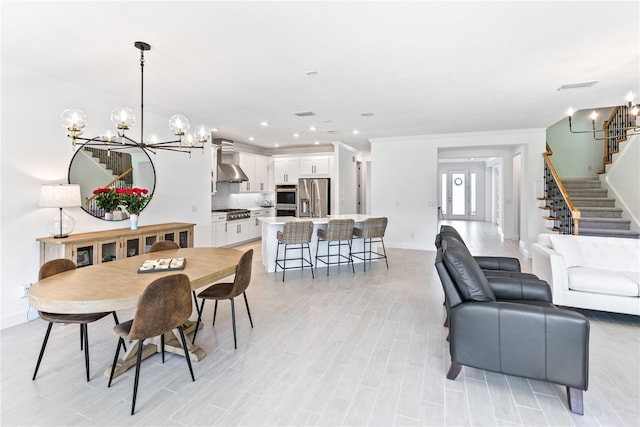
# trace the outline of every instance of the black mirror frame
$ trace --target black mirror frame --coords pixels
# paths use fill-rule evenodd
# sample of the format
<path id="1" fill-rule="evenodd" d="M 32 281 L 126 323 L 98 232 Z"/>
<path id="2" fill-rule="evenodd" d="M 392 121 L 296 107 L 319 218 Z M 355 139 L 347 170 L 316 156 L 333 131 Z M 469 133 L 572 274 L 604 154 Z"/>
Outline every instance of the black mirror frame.
<path id="1" fill-rule="evenodd" d="M 138 147 L 137 149 L 144 153 L 148 159 L 151 165 L 153 173 L 153 189 L 148 189 L 150 197 L 149 200 L 151 200 L 154 193 L 157 182 L 157 176 L 154 163 L 147 151 L 142 148 Z M 88 143 L 79 145 L 72 157 L 68 167 L 67 180 L 69 184 L 81 184 L 76 182 L 71 182 L 71 172 L 74 160 L 78 154 Z M 110 150 L 113 152 L 119 152 L 130 151 L 136 149 L 136 147 L 127 147 L 122 149 L 118 149 L 117 144 L 118 143 L 114 143 L 114 147 Z M 101 216 L 96 215 L 85 208 L 83 199 L 81 207 L 83 211 L 95 218 L 105 220 L 105 218 Z M 128 217 L 125 217 L 117 219 L 114 218 L 113 220 L 118 221 L 128 219 Z M 148 204 L 147 202 L 142 210 L 144 210 Z M 101 147 L 95 147 L 97 148 L 106 149 Z"/>

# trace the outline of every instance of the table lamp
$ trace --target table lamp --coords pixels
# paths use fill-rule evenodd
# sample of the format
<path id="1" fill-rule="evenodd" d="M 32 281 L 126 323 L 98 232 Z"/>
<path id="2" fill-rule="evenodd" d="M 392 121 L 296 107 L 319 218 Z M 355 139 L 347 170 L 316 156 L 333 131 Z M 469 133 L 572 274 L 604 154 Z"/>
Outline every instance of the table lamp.
<path id="1" fill-rule="evenodd" d="M 77 207 L 81 206 L 81 199 L 80 188 L 78 184 L 42 184 L 40 193 L 39 206 L 46 208 L 59 208 L 59 215 L 56 215 L 49 223 L 48 230 L 54 238 L 66 238 L 73 231 L 75 224 L 74 219 L 63 212 L 63 208 L 73 207 Z"/>

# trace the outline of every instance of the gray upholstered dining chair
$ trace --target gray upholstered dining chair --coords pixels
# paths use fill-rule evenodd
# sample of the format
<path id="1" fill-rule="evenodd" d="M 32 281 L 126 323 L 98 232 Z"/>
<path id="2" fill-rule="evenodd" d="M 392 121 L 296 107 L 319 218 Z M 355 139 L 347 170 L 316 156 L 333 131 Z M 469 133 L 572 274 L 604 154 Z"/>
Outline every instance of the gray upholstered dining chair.
<path id="1" fill-rule="evenodd" d="M 41 348 L 32 379 L 35 380 L 44 354 L 52 327 L 54 323 L 63 324 L 80 324 L 80 345 L 81 351 L 84 347 L 86 378 L 90 382 L 90 369 L 88 339 L 88 329 L 87 325 L 111 314 L 113 315 L 116 325 L 119 324 L 116 312 L 106 312 L 83 314 L 62 314 L 39 311 L 40 317 L 44 320 L 49 322 Z M 62 258 L 48 261 L 41 266 L 39 270 L 39 280 L 67 271 L 72 270 L 77 268 L 75 263 L 71 259 Z"/>
<path id="2" fill-rule="evenodd" d="M 283 272 L 283 283 L 285 279 L 285 273 L 287 269 L 298 268 L 304 269 L 305 265 L 311 268 L 312 278 L 314 278 L 313 265 L 309 243 L 310 244 L 313 232 L 314 224 L 312 221 L 288 221 L 283 224 L 283 230 L 277 232 L 277 247 L 275 265 L 275 272 L 280 267 Z M 300 257 L 292 258 L 287 258 L 287 251 L 300 250 Z M 281 244 L 285 246 L 282 260 L 278 258 Z M 300 261 L 295 265 L 287 267 L 287 261 Z M 304 254 L 304 249 L 307 249 L 308 255 L 308 260 Z M 293 247 L 288 246 L 293 245 Z"/>
<path id="3" fill-rule="evenodd" d="M 161 349 L 164 363 L 164 334 L 178 328 L 185 356 L 193 382 L 195 380 L 184 333 L 183 324 L 190 316 L 192 312 L 190 278 L 184 274 L 173 274 L 156 279 L 148 285 L 139 299 L 136 311 L 133 319 L 118 325 L 113 328 L 119 338 L 108 384 L 110 388 L 119 355 L 120 348 L 126 340 L 138 340 L 136 367 L 131 412 L 132 416 L 135 412 L 135 406 L 136 402 L 144 340 L 152 337 L 161 336 Z"/>
<path id="4" fill-rule="evenodd" d="M 204 304 L 207 299 L 215 300 L 213 319 L 213 327 L 215 325 L 218 303 L 219 300 L 229 299 L 231 304 L 232 321 L 234 344 L 234 348 L 237 349 L 236 328 L 235 311 L 234 298 L 240 295 L 243 295 L 247 311 L 251 326 L 253 329 L 253 324 L 246 294 L 246 290 L 250 284 L 252 271 L 253 248 L 242 255 L 236 268 L 234 280 L 232 283 L 215 283 L 199 293 L 198 297 L 202 299 L 200 307 L 198 311 L 198 317 L 192 341 L 194 343 L 201 320 L 201 316 L 204 308 Z"/>
<path id="5" fill-rule="evenodd" d="M 363 238 L 363 251 L 353 252 L 352 256 L 363 261 L 364 267 L 364 271 L 366 271 L 366 262 L 369 261 L 379 259 L 384 259 L 388 270 L 389 266 L 386 251 L 384 244 L 384 237 L 388 221 L 387 217 L 377 217 L 375 218 L 369 218 L 364 221 L 362 228 L 356 227 L 353 232 L 354 238 Z M 372 243 L 381 243 L 382 247 L 382 253 L 372 250 Z"/>
<path id="6" fill-rule="evenodd" d="M 319 261 L 327 265 L 327 277 L 329 274 L 330 265 L 341 264 L 343 259 L 346 259 L 347 266 L 350 262 L 352 270 L 355 274 L 352 255 L 352 239 L 354 231 L 354 219 L 330 219 L 327 224 L 327 228 L 319 228 L 317 232 L 316 261 L 316 269 L 317 271 Z M 326 254 L 319 254 L 320 244 L 321 241 L 326 242 L 327 249 Z M 348 255 L 342 254 L 342 246 L 348 247 Z M 337 248 L 336 253 L 332 253 L 331 248 Z M 332 261 L 333 258 L 337 258 L 337 261 Z"/>

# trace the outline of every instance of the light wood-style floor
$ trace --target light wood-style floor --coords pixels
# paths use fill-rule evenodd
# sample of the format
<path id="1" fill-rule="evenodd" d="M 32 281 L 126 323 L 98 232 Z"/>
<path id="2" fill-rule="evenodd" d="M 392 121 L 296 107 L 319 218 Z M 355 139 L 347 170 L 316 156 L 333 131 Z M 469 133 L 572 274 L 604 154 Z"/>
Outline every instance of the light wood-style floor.
<path id="1" fill-rule="evenodd" d="M 241 298 L 237 301 L 238 349 L 233 348 L 229 303 L 220 302 L 215 329 L 211 325 L 213 304 L 205 306 L 205 326 L 198 334 L 197 342 L 207 351 L 207 358 L 193 365 L 197 381 L 191 382 L 184 358 L 170 354 L 162 365 L 159 353 L 143 362 L 135 416 L 129 415 L 133 383 L 133 371 L 116 379 L 110 389 L 102 371 L 112 360 L 117 340 L 109 317 L 89 326 L 92 380 L 86 383 L 78 326 L 55 326 L 36 381 L 30 380 L 46 326 L 40 319 L 2 331 L 1 425 L 266 425 L 273 426 L 296 425 L 448 425 L 452 426 L 473 425 L 593 425 L 638 426 L 640 418 L 640 318 L 633 316 L 584 311 L 591 321 L 589 390 L 584 394 L 585 416 L 577 416 L 568 411 L 564 387 L 467 368 L 454 382 L 444 378 L 449 364 L 441 287 L 433 266 L 435 252 L 389 249 L 390 269 L 379 261 L 364 273 L 358 264 L 354 275 L 347 267 L 333 268 L 328 278 L 322 268 L 313 281 L 309 272 L 288 272 L 284 285 L 281 274 L 266 274 L 261 264 L 259 243 L 243 246 L 255 248 L 253 280 L 247 292 L 255 327 L 251 330 Z M 474 254 L 519 256 L 525 271 L 530 271 L 530 264 L 518 251 L 516 242 L 502 241 L 491 223 L 454 222 Z M 130 318 L 133 312 L 118 312 L 121 320 Z"/>

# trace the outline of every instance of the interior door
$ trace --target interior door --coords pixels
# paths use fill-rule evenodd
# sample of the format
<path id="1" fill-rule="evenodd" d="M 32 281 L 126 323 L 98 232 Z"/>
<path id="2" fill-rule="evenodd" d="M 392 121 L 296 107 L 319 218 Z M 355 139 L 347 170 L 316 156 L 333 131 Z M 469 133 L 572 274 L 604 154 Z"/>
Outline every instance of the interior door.
<path id="1" fill-rule="evenodd" d="M 449 170 L 447 171 L 442 171 L 440 179 L 441 185 L 440 191 L 441 197 L 441 201 L 440 206 L 442 219 L 449 220 L 484 220 L 483 210 L 484 202 L 483 180 L 480 171 L 470 170 Z"/>

